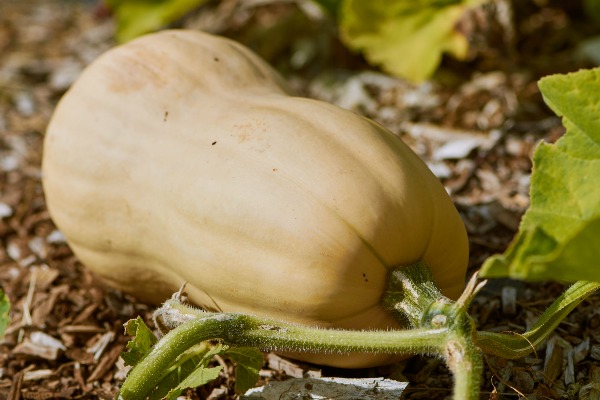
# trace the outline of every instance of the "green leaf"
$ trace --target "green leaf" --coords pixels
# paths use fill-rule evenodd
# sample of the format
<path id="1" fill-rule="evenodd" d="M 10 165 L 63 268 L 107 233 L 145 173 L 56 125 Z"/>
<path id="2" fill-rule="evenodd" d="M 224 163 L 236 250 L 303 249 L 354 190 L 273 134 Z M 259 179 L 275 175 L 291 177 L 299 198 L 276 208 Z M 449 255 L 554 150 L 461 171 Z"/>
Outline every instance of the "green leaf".
<path id="1" fill-rule="evenodd" d="M 522 220 L 518 234 L 505 254 L 491 257 L 483 264 L 481 275 L 485 277 L 508 277 L 531 280 L 544 280 L 551 279 L 565 281 L 586 280 L 600 282 L 600 248 L 599 244 L 600 230 L 600 68 L 563 75 L 556 75 L 544 78 L 539 83 L 545 101 L 562 119 L 567 133 L 553 145 L 542 142 L 535 151 L 533 172 L 531 180 L 531 205 Z"/>
<path id="2" fill-rule="evenodd" d="M 448 53 L 458 59 L 464 59 L 468 52 L 467 38 L 455 29 L 457 22 L 468 8 L 481 2 L 480 0 L 374 0 L 370 1 L 358 0 L 344 0 L 342 4 L 339 28 L 342 39 L 349 48 L 362 52 L 370 63 L 381 66 L 384 71 L 416 81 L 421 81 L 430 77 L 437 68 L 444 53 Z"/>
<path id="3" fill-rule="evenodd" d="M 129 350 L 126 352 L 122 352 L 121 355 L 126 365 L 134 366 L 145 357 L 157 341 L 157 339 L 144 322 L 142 318 L 138 316 L 136 319 L 129 320 L 125 325 L 125 334 L 135 337 L 127 343 L 126 348 Z"/>
<path id="4" fill-rule="evenodd" d="M 236 379 L 235 386 L 235 393 L 244 393 L 255 386 L 259 378 L 259 372 L 264 363 L 262 352 L 256 348 L 248 347 L 232 347 L 224 354 L 237 363 L 235 374 Z"/>
<path id="5" fill-rule="evenodd" d="M 167 369 L 157 387 L 150 397 L 150 400 L 158 400 L 166 397 L 166 399 L 176 399 L 185 389 L 198 387 L 210 382 L 218 377 L 221 367 L 208 368 L 208 364 L 214 355 L 223 354 L 229 347 L 221 344 L 213 345 L 204 342 L 190 348 L 179 357 L 172 366 Z"/>
<path id="6" fill-rule="evenodd" d="M 0 289 L 0 339 L 4 337 L 5 331 L 8 326 L 10 321 L 9 317 L 10 305 L 10 301 L 2 289 Z"/>
<path id="7" fill-rule="evenodd" d="M 125 42 L 143 34 L 157 30 L 179 19 L 189 12 L 206 2 L 208 0 L 105 0 L 115 15 L 117 23 L 117 30 L 116 37 L 118 42 Z"/>
<path id="8" fill-rule="evenodd" d="M 207 342 L 202 342 L 189 348 L 179 355 L 176 360 L 162 371 L 157 383 L 148 396 L 148 400 L 175 399 L 184 391 L 189 388 L 194 388 L 205 384 L 217 378 L 222 368 L 218 367 L 207 368 L 209 363 L 213 356 L 224 353 L 230 348 L 226 345 L 220 344 L 213 345 Z M 127 365 L 136 365 L 148 354 L 154 345 L 161 345 L 140 317 L 133 320 L 129 320 L 125 325 L 126 334 L 135 336 L 127 345 L 129 351 L 121 354 Z M 118 399 L 125 395 L 121 393 Z"/>
<path id="9" fill-rule="evenodd" d="M 165 397 L 166 400 L 172 400 L 176 399 L 183 391 L 189 388 L 193 388 L 201 386 L 206 384 L 218 378 L 219 374 L 223 367 L 219 366 L 210 368 L 202 367 L 198 368 L 193 371 L 176 387 L 170 391 Z"/>

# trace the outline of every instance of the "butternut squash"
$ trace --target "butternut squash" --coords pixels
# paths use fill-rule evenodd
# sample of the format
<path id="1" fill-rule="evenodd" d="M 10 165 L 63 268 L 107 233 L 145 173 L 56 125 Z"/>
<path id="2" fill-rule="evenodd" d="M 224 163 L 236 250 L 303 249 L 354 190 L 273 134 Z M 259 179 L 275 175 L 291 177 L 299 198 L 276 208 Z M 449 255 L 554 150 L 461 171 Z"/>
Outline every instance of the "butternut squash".
<path id="1" fill-rule="evenodd" d="M 389 267 L 425 260 L 444 294 L 456 299 L 463 287 L 469 247 L 463 223 L 442 185 L 423 163 L 397 136 L 370 120 L 327 103 L 293 96 L 281 77 L 253 52 L 234 41 L 196 31 L 173 30 L 148 35 L 108 51 L 91 64 L 62 98 L 47 129 L 43 159 L 43 182 L 49 213 L 82 263 L 111 285 L 154 304 L 165 300 L 185 282 L 191 301 L 208 309 L 252 313 L 304 324 L 355 329 L 400 328 L 379 304 Z M 313 361 L 353 367 L 382 363 L 387 357 L 367 358 L 308 358 Z"/>

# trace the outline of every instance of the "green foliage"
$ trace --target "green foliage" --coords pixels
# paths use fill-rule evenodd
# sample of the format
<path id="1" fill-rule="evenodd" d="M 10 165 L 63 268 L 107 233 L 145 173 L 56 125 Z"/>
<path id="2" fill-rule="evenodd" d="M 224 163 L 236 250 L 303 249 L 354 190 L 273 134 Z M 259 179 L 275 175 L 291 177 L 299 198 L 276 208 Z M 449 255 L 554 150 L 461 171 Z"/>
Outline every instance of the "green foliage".
<path id="1" fill-rule="evenodd" d="M 10 302 L 8 298 L 2 289 L 0 289 L 0 339 L 3 337 L 6 329 L 9 324 L 9 320 Z"/>
<path id="2" fill-rule="evenodd" d="M 340 34 L 343 41 L 350 49 L 363 52 L 366 58 L 371 64 L 378 65 L 386 72 L 415 81 L 421 81 L 430 77 L 438 67 L 443 53 L 448 53 L 458 59 L 463 59 L 467 56 L 468 44 L 464 35 L 456 30 L 456 24 L 467 9 L 486 0 L 374 0 L 370 1 L 356 0 L 314 0 L 338 21 Z M 114 12 L 117 23 L 117 42 L 125 42 L 140 35 L 157 30 L 182 17 L 187 13 L 205 3 L 207 0 L 105 0 L 107 4 Z"/>
<path id="3" fill-rule="evenodd" d="M 236 372 L 235 393 L 244 393 L 255 385 L 259 377 L 259 372 L 264 363 L 262 354 L 258 349 L 249 347 L 234 347 L 229 349 L 226 353 L 228 357 L 237 363 Z"/>
<path id="4" fill-rule="evenodd" d="M 235 371 L 236 377 L 235 390 L 239 393 L 244 393 L 255 385 L 259 377 L 258 372 L 263 364 L 262 352 L 254 348 L 232 347 L 222 344 L 210 344 L 206 342 L 202 342 L 185 351 L 167 368 L 161 373 L 160 381 L 149 396 L 149 400 L 174 400 L 187 389 L 204 385 L 216 379 L 222 370 L 222 366 L 212 367 L 207 366 L 214 355 L 223 355 L 229 357 L 237 363 Z M 135 366 L 148 355 L 154 346 L 159 342 L 141 318 L 140 316 L 133 320 L 129 320 L 125 325 L 126 334 L 134 337 L 127 344 L 128 351 L 120 354 L 126 365 Z"/>
<path id="5" fill-rule="evenodd" d="M 220 354 L 228 347 L 219 344 L 214 346 L 205 343 L 201 343 L 185 351 L 170 368 L 166 370 L 158 387 L 150 396 L 150 400 L 159 400 L 164 397 L 168 400 L 175 400 L 185 389 L 201 386 L 214 380 L 218 377 L 222 367 L 207 367 L 213 355 Z"/>
<path id="6" fill-rule="evenodd" d="M 172 22 L 177 20 L 207 1 L 205 0 L 105 0 L 106 4 L 108 5 L 115 15 L 117 23 L 117 29 L 116 38 L 118 42 L 125 42 L 143 34 L 157 30 Z"/>
<path id="7" fill-rule="evenodd" d="M 517 236 L 505 254 L 492 257 L 485 262 L 482 268 L 482 276 L 489 277 L 509 276 L 516 279 L 539 280 L 550 279 L 568 281 L 586 280 L 600 282 L 600 270 L 598 266 L 600 254 L 600 186 L 600 68 L 563 75 L 556 75 L 544 78 L 539 83 L 545 102 L 562 118 L 567 133 L 554 145 L 541 143 L 535 151 L 533 173 L 531 181 L 531 206 L 523 218 Z"/>
<path id="8" fill-rule="evenodd" d="M 437 68 L 444 53 L 448 53 L 458 59 L 463 59 L 467 56 L 468 48 L 467 38 L 455 29 L 456 24 L 468 8 L 481 2 L 480 0 L 374 0 L 370 1 L 354 0 L 342 0 L 340 12 L 339 28 L 342 39 L 349 48 L 363 52 L 366 58 L 371 64 L 380 65 L 384 71 L 416 81 L 421 81 L 431 76 Z"/>
<path id="9" fill-rule="evenodd" d="M 126 352 L 122 352 L 121 355 L 126 365 L 130 366 L 134 366 L 141 361 L 154 345 L 158 341 L 154 335 L 144 322 L 142 318 L 138 316 L 136 319 L 128 321 L 125 325 L 125 334 L 129 336 L 134 336 L 133 340 L 129 341 L 126 347 L 129 350 Z"/>
<path id="10" fill-rule="evenodd" d="M 174 388 L 170 390 L 168 394 L 164 398 L 167 400 L 177 399 L 184 390 L 201 386 L 210 382 L 218 378 L 219 374 L 223 367 L 219 367 L 205 368 L 207 367 L 198 368 L 194 370 Z M 160 399 L 163 397 L 158 397 L 155 399 Z"/>

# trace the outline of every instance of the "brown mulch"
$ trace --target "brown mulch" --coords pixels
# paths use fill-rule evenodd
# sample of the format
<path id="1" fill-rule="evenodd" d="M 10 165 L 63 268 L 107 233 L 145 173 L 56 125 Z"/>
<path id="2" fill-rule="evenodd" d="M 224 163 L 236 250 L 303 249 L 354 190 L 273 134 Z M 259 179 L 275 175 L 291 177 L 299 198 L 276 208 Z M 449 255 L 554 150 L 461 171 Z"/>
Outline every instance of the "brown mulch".
<path id="1" fill-rule="evenodd" d="M 276 1 L 247 3 L 229 0 L 213 2 L 176 25 L 225 34 L 247 43 L 278 67 L 301 93 L 334 102 L 375 119 L 403 137 L 443 181 L 461 213 L 471 238 L 471 273 L 490 255 L 506 249 L 527 206 L 531 154 L 538 140 L 554 141 L 564 132 L 559 120 L 544 106 L 535 81 L 548 73 L 571 71 L 588 64 L 575 56 L 575 48 L 584 36 L 598 31 L 576 6 L 549 1 L 523 1 L 513 6 L 514 20 L 505 15 L 506 0 L 476 12 L 463 22 L 474 43 L 472 60 L 462 64 L 448 59 L 434 82 L 416 86 L 371 70 L 360 57 L 350 54 L 335 40 L 330 22 L 288 2 Z M 5 338 L 0 341 L 0 399 L 113 398 L 127 371 L 119 357 L 128 339 L 123 334 L 123 323 L 141 314 L 148 322 L 153 308 L 101 285 L 76 259 L 46 213 L 40 178 L 40 163 L 44 132 L 55 104 L 85 65 L 114 44 L 114 22 L 105 7 L 95 1 L 0 1 L 0 285 L 12 301 L 11 322 Z M 572 399 L 600 399 L 600 327 L 599 296 L 592 296 L 563 322 L 546 346 L 522 360 L 510 361 L 487 357 L 482 398 Z M 491 282 L 473 303 L 472 313 L 483 330 L 523 332 L 565 288 L 557 283 L 533 284 L 501 280 Z M 285 361 L 268 355 L 260 382 L 292 376 L 383 376 L 410 381 L 406 399 L 444 399 L 450 394 L 451 378 L 441 360 L 417 356 L 395 366 L 352 371 L 322 368 Z M 188 393 L 191 398 L 234 399 L 232 366 L 228 365 L 219 381 Z M 275 39 L 294 38 L 291 43 Z"/>

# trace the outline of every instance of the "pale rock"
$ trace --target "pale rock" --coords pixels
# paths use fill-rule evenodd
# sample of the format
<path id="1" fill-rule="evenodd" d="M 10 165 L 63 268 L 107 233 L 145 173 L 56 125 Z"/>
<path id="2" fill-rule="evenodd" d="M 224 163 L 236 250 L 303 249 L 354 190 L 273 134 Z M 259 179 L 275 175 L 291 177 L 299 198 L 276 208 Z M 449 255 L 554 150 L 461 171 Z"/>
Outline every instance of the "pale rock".
<path id="1" fill-rule="evenodd" d="M 362 378 L 358 379 L 344 378 L 297 378 L 284 381 L 274 381 L 264 386 L 251 389 L 242 396 L 241 400 L 299 400 L 322 399 L 353 400 L 357 399 L 368 400 L 396 400 L 401 397 L 408 384 L 407 382 L 402 382 L 381 378 Z"/>

